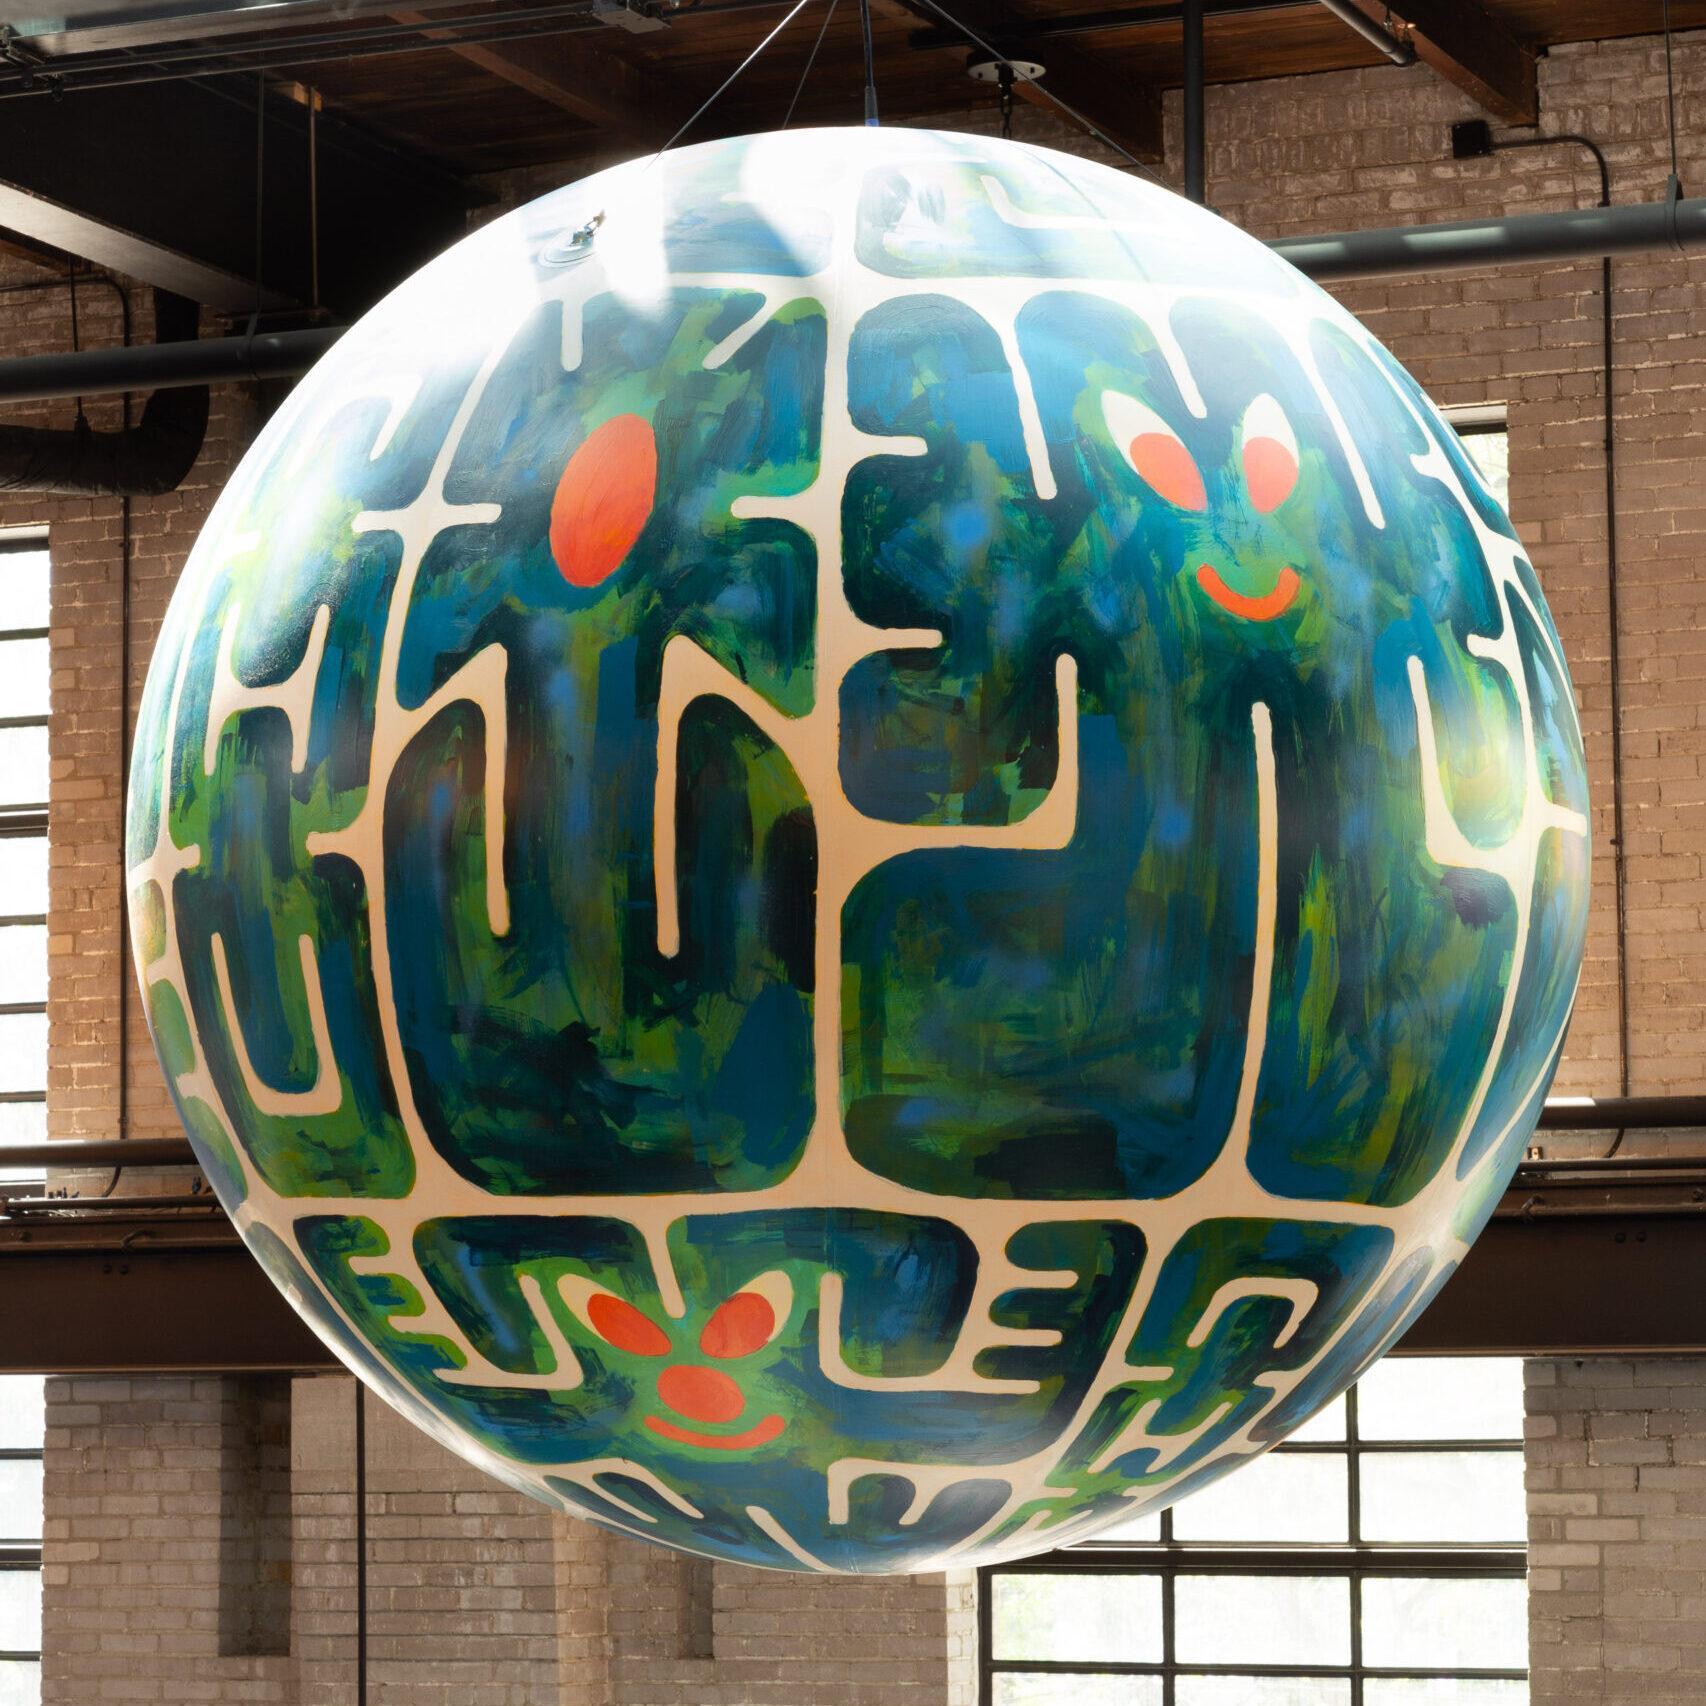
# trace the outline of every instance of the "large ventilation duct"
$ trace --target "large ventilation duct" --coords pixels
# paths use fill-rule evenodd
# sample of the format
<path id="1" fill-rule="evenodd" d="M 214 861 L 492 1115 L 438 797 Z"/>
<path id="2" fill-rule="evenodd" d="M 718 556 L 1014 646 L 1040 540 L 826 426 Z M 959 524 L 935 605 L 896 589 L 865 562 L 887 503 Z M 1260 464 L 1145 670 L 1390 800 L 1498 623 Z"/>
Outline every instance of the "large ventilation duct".
<path id="1" fill-rule="evenodd" d="M 103 496 L 149 496 L 174 490 L 190 472 L 202 448 L 209 415 L 209 391 L 204 383 L 192 388 L 155 389 L 137 425 L 111 431 L 96 431 L 81 420 L 71 430 L 0 425 L 0 490 Z M 181 297 L 158 290 L 154 293 L 156 344 L 150 348 L 119 353 L 150 355 L 193 348 L 198 328 L 198 305 Z M 55 395 L 95 395 L 108 387 L 83 385 Z M 76 353 L 66 357 L 25 358 L 29 360 L 77 362 L 88 358 Z M 113 389 L 140 388 L 125 384 Z"/>

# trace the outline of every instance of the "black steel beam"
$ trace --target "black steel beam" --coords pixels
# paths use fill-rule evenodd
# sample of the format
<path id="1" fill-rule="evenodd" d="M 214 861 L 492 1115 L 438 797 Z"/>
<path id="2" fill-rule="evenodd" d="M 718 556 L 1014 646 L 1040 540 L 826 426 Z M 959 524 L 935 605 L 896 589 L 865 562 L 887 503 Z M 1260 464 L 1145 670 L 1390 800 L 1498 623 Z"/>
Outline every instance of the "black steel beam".
<path id="1" fill-rule="evenodd" d="M 144 1373 L 322 1371 L 340 1366 L 285 1302 L 253 1258 L 239 1244 L 151 1251 L 143 1241 L 128 1249 L 50 1250 L 14 1246 L 0 1251 L 0 1373 Z"/>
<path id="2" fill-rule="evenodd" d="M 1395 1348 L 1398 1355 L 1669 1355 L 1706 1353 L 1706 1215 L 1697 1208 L 1693 1214 L 1565 1214 L 1494 1219 L 1473 1246 L 1461 1267 Z"/>
<path id="3" fill-rule="evenodd" d="M 67 94 L 62 100 L 0 101 L 0 227 L 231 313 L 312 300 L 308 114 L 291 100 L 267 99 L 263 140 L 253 79 L 240 83 L 183 82 L 167 89 L 130 88 Z M 325 303 L 347 311 L 363 308 L 466 230 L 467 211 L 489 198 L 430 163 L 384 146 L 323 115 L 317 120 L 319 269 Z"/>
<path id="4" fill-rule="evenodd" d="M 1698 1156 L 1601 1167 L 1563 1163 L 1527 1164 L 1461 1268 L 1396 1348 L 1396 1354 L 1594 1355 L 1700 1354 L 1706 1349 L 1706 1150 Z M 191 1207 L 198 1199 L 127 1199 L 103 1198 L 96 1216 L 62 1200 L 0 1219 L 0 1372 L 329 1370 L 340 1366 L 289 1308 L 213 1205 Z"/>

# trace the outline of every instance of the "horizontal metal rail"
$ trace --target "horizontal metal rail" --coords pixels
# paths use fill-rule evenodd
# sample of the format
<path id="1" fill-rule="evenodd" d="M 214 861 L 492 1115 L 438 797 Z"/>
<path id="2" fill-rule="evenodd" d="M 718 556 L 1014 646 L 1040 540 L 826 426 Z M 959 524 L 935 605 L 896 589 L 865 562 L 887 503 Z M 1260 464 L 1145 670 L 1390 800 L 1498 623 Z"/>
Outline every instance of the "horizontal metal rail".
<path id="1" fill-rule="evenodd" d="M 1273 250 L 1315 281 L 1480 268 L 1549 260 L 1561 261 L 1670 250 L 1682 254 L 1706 246 L 1706 197 L 1638 204 L 1279 239 L 1269 244 Z"/>
<path id="2" fill-rule="evenodd" d="M 1706 248 L 1706 197 L 1636 205 L 1280 239 L 1269 247 L 1316 281 L 1505 265 L 1542 260 L 1568 260 L 1644 251 L 1687 252 Z M 23 402 L 301 375 L 332 347 L 346 327 L 320 328 L 25 357 L 0 362 L 0 402 Z"/>

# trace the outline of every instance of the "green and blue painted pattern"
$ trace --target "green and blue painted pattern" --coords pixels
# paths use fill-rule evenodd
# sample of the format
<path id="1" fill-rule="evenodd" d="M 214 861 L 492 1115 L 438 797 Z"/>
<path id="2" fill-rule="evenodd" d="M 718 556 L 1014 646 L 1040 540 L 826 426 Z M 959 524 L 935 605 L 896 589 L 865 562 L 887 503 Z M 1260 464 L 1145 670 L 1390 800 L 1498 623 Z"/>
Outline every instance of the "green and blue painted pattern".
<path id="1" fill-rule="evenodd" d="M 1587 890 L 1584 758 L 1557 634 L 1509 523 L 1409 376 L 1325 296 L 1216 219 L 1134 181 L 1039 149 L 932 133 L 846 131 L 704 145 L 559 191 L 464 242 L 372 313 L 296 392 L 240 467 L 187 568 L 154 659 L 136 741 L 128 827 L 137 956 L 164 1070 L 213 1181 L 260 1259 L 326 1340 L 393 1403 L 505 1481 L 629 1533 L 773 1567 L 895 1571 L 1020 1554 L 1172 1501 L 1280 1438 L 1352 1381 L 1443 1284 L 1514 1166 L 1557 1062 L 1581 960 Z"/>

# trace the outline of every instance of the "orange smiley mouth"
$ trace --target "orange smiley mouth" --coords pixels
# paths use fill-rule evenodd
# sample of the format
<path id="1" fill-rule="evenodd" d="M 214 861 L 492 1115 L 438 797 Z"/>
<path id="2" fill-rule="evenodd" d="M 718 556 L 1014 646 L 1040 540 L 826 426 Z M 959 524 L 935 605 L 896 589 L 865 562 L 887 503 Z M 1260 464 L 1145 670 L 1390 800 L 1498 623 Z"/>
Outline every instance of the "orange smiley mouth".
<path id="1" fill-rule="evenodd" d="M 1297 572 L 1290 565 L 1282 569 L 1271 591 L 1264 595 L 1249 596 L 1238 593 L 1228 586 L 1214 568 L 1205 563 L 1199 566 L 1196 578 L 1200 587 L 1211 600 L 1232 615 L 1251 621 L 1268 621 L 1277 618 L 1291 605 L 1301 585 Z"/>
<path id="2" fill-rule="evenodd" d="M 771 1413 L 753 1427 L 741 1433 L 728 1435 L 713 1435 L 686 1429 L 654 1415 L 644 1416 L 644 1424 L 663 1437 L 675 1442 L 701 1448 L 731 1451 L 758 1447 L 773 1441 L 784 1431 L 786 1423 L 780 1415 Z"/>

